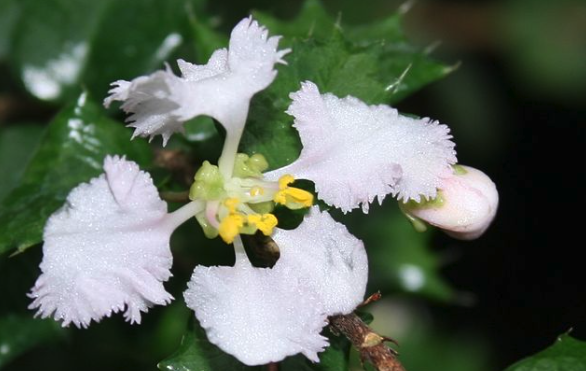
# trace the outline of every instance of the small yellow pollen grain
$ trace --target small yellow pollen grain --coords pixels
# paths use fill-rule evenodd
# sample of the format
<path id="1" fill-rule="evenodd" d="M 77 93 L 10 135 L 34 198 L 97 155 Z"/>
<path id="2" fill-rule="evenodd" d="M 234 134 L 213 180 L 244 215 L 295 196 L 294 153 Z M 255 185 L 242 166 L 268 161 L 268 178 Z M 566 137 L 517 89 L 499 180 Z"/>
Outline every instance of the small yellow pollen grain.
<path id="1" fill-rule="evenodd" d="M 268 236 L 272 234 L 273 229 L 277 226 L 278 222 L 277 218 L 274 215 L 269 213 L 270 214 L 266 214 L 258 215 L 260 214 L 252 215 L 248 215 L 247 220 L 249 224 L 253 225 L 265 235 Z"/>
<path id="2" fill-rule="evenodd" d="M 239 233 L 244 224 L 244 216 L 237 214 L 230 214 L 221 221 L 219 228 L 219 233 L 222 239 L 227 243 L 233 243 L 234 239 Z"/>
<path id="3" fill-rule="evenodd" d="M 232 214 L 236 212 L 236 208 L 240 201 L 238 198 L 229 198 L 224 201 L 224 204 L 228 209 L 231 215 Z"/>
<path id="4" fill-rule="evenodd" d="M 279 189 L 282 190 L 286 189 L 290 183 L 293 183 L 295 179 L 294 178 L 292 175 L 288 174 L 281 176 L 280 178 L 278 182 L 279 182 Z"/>
<path id="5" fill-rule="evenodd" d="M 254 197 L 261 195 L 263 195 L 265 192 L 264 188 L 256 186 L 250 190 L 250 195 Z"/>

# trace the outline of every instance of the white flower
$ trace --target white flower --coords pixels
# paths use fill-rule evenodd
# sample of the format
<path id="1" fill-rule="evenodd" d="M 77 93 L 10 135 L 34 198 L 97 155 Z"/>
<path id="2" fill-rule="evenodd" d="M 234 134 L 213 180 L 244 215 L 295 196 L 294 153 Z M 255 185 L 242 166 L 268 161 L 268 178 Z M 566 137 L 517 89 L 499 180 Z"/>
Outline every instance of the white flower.
<path id="1" fill-rule="evenodd" d="M 361 205 L 366 213 L 369 205 L 376 197 L 381 202 L 387 194 L 397 195 L 400 200 L 419 200 L 423 197 L 434 197 L 443 176 L 451 171 L 450 165 L 456 162 L 454 147 L 448 128 L 428 119 L 414 119 L 400 115 L 396 110 L 384 105 L 369 106 L 354 97 L 338 98 L 331 94 L 320 95 L 316 85 L 309 81 L 302 84 L 301 90 L 291 95 L 293 102 L 287 112 L 295 118 L 294 126 L 298 129 L 303 146 L 300 157 L 290 165 L 266 174 L 267 179 L 277 179 L 284 174 L 293 174 L 297 177 L 313 181 L 320 199 L 347 212 Z"/>
<path id="2" fill-rule="evenodd" d="M 364 298 L 368 272 L 366 253 L 362 242 L 350 234 L 344 226 L 334 221 L 328 214 L 314 207 L 299 229 L 289 231 L 277 230 L 273 237 L 279 246 L 281 256 L 273 268 L 254 268 L 243 251 L 238 251 L 235 267 L 196 267 L 185 295 L 185 302 L 195 313 L 201 324 L 206 330 L 209 340 L 247 365 L 257 365 L 280 361 L 287 356 L 301 352 L 314 362 L 318 361 L 317 353 L 322 351 L 327 345 L 327 339 L 320 335 L 327 316 L 351 312 Z"/>
<path id="3" fill-rule="evenodd" d="M 43 260 L 40 266 L 42 273 L 33 287 L 30 296 L 35 299 L 29 308 L 38 310 L 38 315 L 44 318 L 50 316 L 63 321 L 63 327 L 73 323 L 79 327 L 87 327 L 93 319 L 97 321 L 116 312 L 123 311 L 126 319 L 133 323 L 141 323 L 141 312 L 146 312 L 151 305 L 167 305 L 173 298 L 164 288 L 162 282 L 169 280 L 172 260 L 169 244 L 170 235 L 177 225 L 184 221 L 185 215 L 167 214 L 167 204 L 160 199 L 149 175 L 139 170 L 138 165 L 123 158 L 107 156 L 104 162 L 104 174 L 76 187 L 68 196 L 66 204 L 49 218 L 44 231 Z"/>
<path id="4" fill-rule="evenodd" d="M 217 166 L 204 161 L 188 194 L 192 201 L 169 215 L 148 174 L 141 172 L 136 164 L 117 157 L 107 157 L 104 166 L 105 174 L 73 189 L 62 209 L 51 216 L 45 228 L 42 273 L 31 292 L 33 308 L 43 317 L 49 316 L 84 327 L 112 313 L 124 310 L 127 321 L 140 322 L 141 313 L 156 304 L 165 305 L 172 299 L 162 285 L 171 275 L 170 235 L 177 226 L 194 216 L 210 239 L 218 235 L 228 243 L 234 243 L 236 258 L 234 267 L 196 267 L 184 296 L 187 304 L 196 314 L 210 341 L 248 365 L 267 364 L 300 352 L 316 363 L 319 354 L 329 343 L 320 333 L 330 315 L 351 313 L 364 298 L 369 267 L 363 243 L 325 212 L 313 207 L 297 230 L 273 230 L 279 223 L 272 211 L 276 203 L 295 210 L 313 205 L 313 194 L 293 186 L 295 177 L 314 181 L 319 198 L 345 212 L 361 206 L 365 213 L 376 198 L 380 202 L 390 193 L 409 207 L 415 202 L 441 198 L 450 201 L 440 210 L 414 209 L 410 212 L 461 237 L 480 235 L 493 218 L 499 194 L 471 168 L 467 176 L 452 176 L 452 165 L 457 161 L 448 128 L 428 119 L 415 119 L 400 115 L 395 109 L 384 105 L 369 106 L 354 97 L 338 98 L 331 94 L 321 95 L 316 85 L 306 81 L 298 92 L 291 94 L 293 101 L 287 112 L 293 117 L 304 147 L 298 159 L 290 165 L 263 175 L 268 165 L 261 153 L 250 156 L 237 152 L 252 96 L 269 85 L 276 76 L 275 66 L 289 50 L 277 50 L 279 37 L 268 37 L 267 30 L 249 17 L 241 21 L 232 31 L 229 48 L 215 51 L 206 65 L 195 65 L 179 59 L 180 78 L 168 69 L 127 81 L 116 81 L 104 105 L 120 100 L 137 137 L 162 135 L 164 145 L 173 133 L 182 131 L 184 122 L 199 115 L 210 115 L 226 128 L 226 140 Z M 239 234 L 259 233 L 272 237 L 282 253 L 273 268 L 255 268 L 248 259 Z"/>
<path id="5" fill-rule="evenodd" d="M 487 175 L 480 171 L 470 167 L 458 165 L 452 175 L 442 180 L 437 199 L 416 203 L 410 203 L 403 205 L 403 210 L 409 214 L 441 229 L 449 235 L 458 239 L 469 240 L 477 238 L 489 227 L 496 214 L 499 196 L 495 185 Z"/>
<path id="6" fill-rule="evenodd" d="M 122 80 L 114 82 L 109 97 L 103 102 L 107 107 L 114 101 L 123 101 L 121 109 L 133 115 L 128 117 L 129 126 L 136 128 L 134 136 L 152 137 L 161 134 L 164 146 L 173 133 L 183 131 L 183 122 L 200 115 L 208 115 L 218 120 L 229 131 L 239 132 L 243 129 L 247 114 L 249 102 L 253 95 L 268 86 L 274 79 L 277 73 L 273 66 L 277 63 L 286 63 L 281 59 L 290 50 L 277 50 L 279 37 L 269 37 L 266 29 L 249 17 L 237 24 L 231 35 L 229 48 L 215 51 L 206 65 L 195 65 L 179 59 L 178 63 L 182 77 L 175 76 L 168 66 L 166 70 L 156 72 L 149 76 L 141 76 L 129 82 Z"/>

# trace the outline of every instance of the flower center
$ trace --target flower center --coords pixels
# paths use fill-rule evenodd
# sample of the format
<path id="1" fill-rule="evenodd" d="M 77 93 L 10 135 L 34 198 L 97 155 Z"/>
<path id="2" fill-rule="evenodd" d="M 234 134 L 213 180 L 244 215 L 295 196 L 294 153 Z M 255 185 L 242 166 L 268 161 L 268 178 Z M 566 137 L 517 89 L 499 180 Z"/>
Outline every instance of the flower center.
<path id="1" fill-rule="evenodd" d="M 206 236 L 213 239 L 219 235 L 226 243 L 232 243 L 239 234 L 254 234 L 259 231 L 268 236 L 272 234 L 273 229 L 277 226 L 278 220 L 272 212 L 276 203 L 293 210 L 308 207 L 313 204 L 313 195 L 309 192 L 289 185 L 296 179 L 290 175 L 283 175 L 278 182 L 267 181 L 263 179 L 262 172 L 268 169 L 268 164 L 264 156 L 257 154 L 250 156 L 239 153 L 235 157 L 233 175 L 227 180 L 218 167 L 205 161 L 197 172 L 189 194 L 191 200 L 206 200 L 206 206 L 205 210 L 197 214 L 196 218 L 202 227 Z"/>

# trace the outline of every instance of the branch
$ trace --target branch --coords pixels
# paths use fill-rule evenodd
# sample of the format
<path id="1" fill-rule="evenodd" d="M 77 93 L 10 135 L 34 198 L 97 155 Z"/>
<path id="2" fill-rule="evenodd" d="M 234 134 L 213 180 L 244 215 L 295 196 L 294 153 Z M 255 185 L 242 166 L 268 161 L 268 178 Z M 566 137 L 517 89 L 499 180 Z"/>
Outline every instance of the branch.
<path id="1" fill-rule="evenodd" d="M 162 149 L 157 149 L 155 152 L 155 156 L 154 161 L 155 165 L 169 170 L 177 180 L 187 185 L 192 185 L 195 170 L 188 155 L 184 152 L 180 150 Z"/>
<path id="2" fill-rule="evenodd" d="M 385 345 L 386 341 L 396 342 L 389 338 L 380 335 L 376 333 L 355 314 L 350 314 L 333 316 L 329 317 L 330 326 L 347 337 L 358 351 L 362 362 L 369 362 L 379 371 L 406 371 L 397 358 L 397 352 Z"/>
<path id="3" fill-rule="evenodd" d="M 160 192 L 159 197 L 163 200 L 169 202 L 188 202 L 190 201 L 189 196 L 189 191 L 180 192 L 176 192 L 166 191 L 164 192 Z"/>

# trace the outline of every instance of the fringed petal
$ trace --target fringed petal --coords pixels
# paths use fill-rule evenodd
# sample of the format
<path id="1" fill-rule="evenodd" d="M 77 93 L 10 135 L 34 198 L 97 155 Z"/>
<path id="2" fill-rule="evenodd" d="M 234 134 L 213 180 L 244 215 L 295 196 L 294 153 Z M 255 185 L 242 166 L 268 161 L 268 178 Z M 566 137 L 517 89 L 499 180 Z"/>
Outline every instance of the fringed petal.
<path id="1" fill-rule="evenodd" d="M 165 70 L 156 72 L 148 76 L 142 76 L 130 81 L 119 80 L 112 84 L 113 88 L 109 91 L 110 95 L 104 100 L 104 104 L 107 108 L 113 101 L 120 101 L 124 103 L 120 107 L 127 113 L 132 114 L 127 118 L 128 126 L 135 128 L 134 136 L 148 137 L 152 140 L 157 135 L 162 135 L 164 146 L 172 134 L 176 132 L 183 132 L 183 122 L 179 121 L 175 112 L 182 102 L 176 98 L 185 90 L 185 81 L 173 74 L 169 67 Z"/>
<path id="2" fill-rule="evenodd" d="M 451 171 L 450 166 L 456 162 L 454 147 L 448 127 L 427 119 L 415 119 L 400 115 L 395 109 L 384 105 L 369 106 L 354 97 L 338 98 L 330 94 L 320 95 L 317 86 L 310 82 L 304 82 L 300 91 L 291 95 L 293 102 L 286 112 L 295 117 L 294 125 L 298 130 L 304 147 L 298 160 L 285 167 L 266 174 L 266 178 L 274 180 L 287 173 L 314 181 L 319 198 L 345 212 L 362 205 L 363 211 L 367 213 L 369 204 L 377 197 L 380 203 L 388 193 L 392 194 L 404 201 L 435 197 L 437 188 L 440 184 L 442 177 Z"/>
<path id="3" fill-rule="evenodd" d="M 196 267 L 184 296 L 188 307 L 194 310 L 196 316 L 207 333 L 209 341 L 215 344 L 244 363 L 251 366 L 277 362 L 291 355 L 302 353 L 314 362 L 319 361 L 317 353 L 322 351 L 328 344 L 327 339 L 319 334 L 326 323 L 326 318 L 315 294 L 302 283 L 297 274 L 291 267 L 278 263 L 273 269 L 253 267 L 245 256 L 240 256 L 234 267 Z"/>
<path id="4" fill-rule="evenodd" d="M 229 49 L 220 49 L 214 52 L 206 65 L 197 65 L 181 60 L 177 62 L 183 77 L 176 77 L 169 69 L 156 72 L 152 75 L 139 77 L 131 81 L 118 81 L 112 84 L 114 88 L 110 90 L 110 96 L 103 102 L 107 106 L 113 101 L 123 101 L 122 108 L 125 112 L 133 114 L 127 119 L 135 129 L 135 136 L 151 137 L 161 134 L 165 145 L 171 134 L 182 131 L 184 122 L 200 115 L 207 115 L 216 119 L 228 130 L 238 132 L 242 130 L 246 120 L 250 100 L 254 94 L 268 86 L 274 79 L 277 73 L 273 66 L 277 63 L 284 63 L 282 58 L 289 50 L 277 50 L 279 37 L 268 37 L 268 31 L 250 17 L 243 20 L 233 29 L 230 41 Z"/>
<path id="5" fill-rule="evenodd" d="M 294 269 L 302 280 L 317 293 L 327 315 L 346 314 L 351 312 L 363 301 L 368 277 L 368 262 L 363 243 L 347 231 L 345 226 L 337 222 L 326 212 L 322 212 L 315 205 L 299 227 L 293 230 L 278 230 L 272 237 L 279 247 L 281 255 L 277 264 L 285 265 Z"/>
<path id="6" fill-rule="evenodd" d="M 28 308 L 38 309 L 37 315 L 63 321 L 63 327 L 73 323 L 78 327 L 87 327 L 92 320 L 97 321 L 114 313 L 125 310 L 125 318 L 132 323 L 140 323 L 141 313 L 156 304 L 165 305 L 173 299 L 161 283 L 169 279 L 172 260 L 169 241 L 173 228 L 165 222 L 167 204 L 160 199 L 149 175 L 141 171 L 136 163 L 117 157 L 108 157 L 104 161 L 105 174 L 80 185 L 71 191 L 64 206 L 49 218 L 44 231 L 43 259 L 40 266 L 42 273 L 29 295 L 35 300 Z"/>

